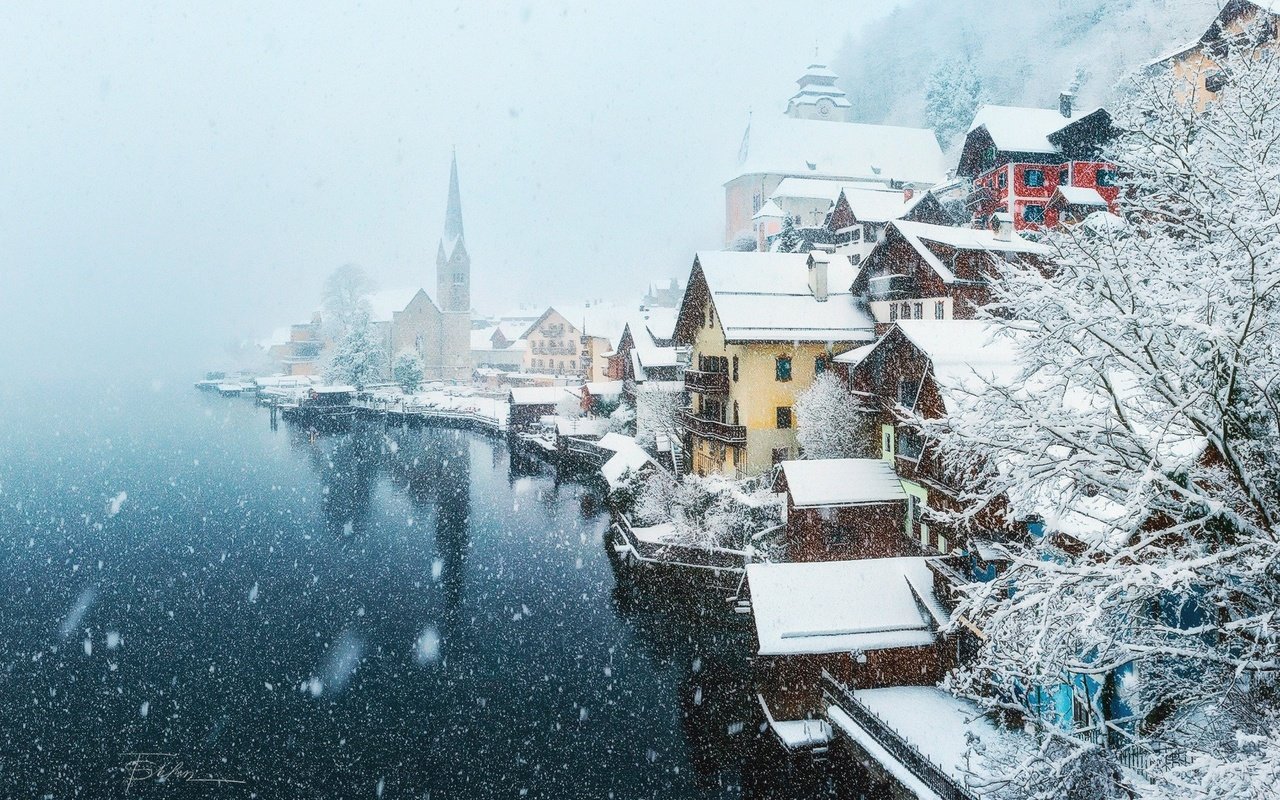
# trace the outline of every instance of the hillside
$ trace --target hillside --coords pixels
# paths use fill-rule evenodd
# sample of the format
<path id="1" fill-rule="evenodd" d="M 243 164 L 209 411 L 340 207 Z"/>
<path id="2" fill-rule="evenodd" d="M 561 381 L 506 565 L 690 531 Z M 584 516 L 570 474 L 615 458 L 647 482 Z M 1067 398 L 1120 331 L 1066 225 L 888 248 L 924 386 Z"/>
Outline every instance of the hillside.
<path id="1" fill-rule="evenodd" d="M 937 126 L 938 112 L 928 113 L 925 94 L 931 83 L 943 90 L 934 94 L 952 95 L 951 85 L 967 87 L 960 95 L 976 94 L 978 101 L 1012 105 L 1055 106 L 1060 90 L 1078 81 L 1078 108 L 1105 104 L 1118 81 L 1134 67 L 1201 33 L 1221 5 L 1217 0 L 1055 0 L 1030 4 L 1017 0 L 949 0 L 945 3 L 914 0 L 868 26 L 855 38 L 848 39 L 832 62 L 861 122 Z M 952 108 L 951 115 L 962 117 L 970 112 Z"/>

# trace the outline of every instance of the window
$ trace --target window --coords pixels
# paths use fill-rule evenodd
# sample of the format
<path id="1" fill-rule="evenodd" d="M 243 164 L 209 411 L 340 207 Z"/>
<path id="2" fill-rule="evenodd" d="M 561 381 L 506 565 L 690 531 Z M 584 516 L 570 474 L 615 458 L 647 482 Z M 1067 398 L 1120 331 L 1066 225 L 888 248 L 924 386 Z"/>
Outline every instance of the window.
<path id="1" fill-rule="evenodd" d="M 792 426 L 792 408 L 788 406 L 776 407 L 776 427 L 779 429 L 790 429 Z"/>
<path id="2" fill-rule="evenodd" d="M 922 454 L 923 448 L 923 440 L 918 432 L 904 427 L 899 427 L 896 431 L 896 447 L 898 455 L 908 459 L 918 460 Z"/>
<path id="3" fill-rule="evenodd" d="M 735 446 L 731 448 L 732 456 L 732 460 L 735 467 L 736 468 L 740 466 L 741 448 Z"/>
<path id="4" fill-rule="evenodd" d="M 895 303 L 891 305 L 889 310 L 890 314 L 890 322 L 898 320 L 898 305 Z"/>
<path id="5" fill-rule="evenodd" d="M 983 165 L 989 165 L 994 164 L 997 154 L 997 148 L 993 145 L 985 149 L 983 155 Z"/>
<path id="6" fill-rule="evenodd" d="M 911 310 L 909 302 L 901 302 L 900 312 L 902 319 L 911 319 Z"/>
<path id="7" fill-rule="evenodd" d="M 733 403 L 733 425 L 740 425 L 739 418 L 739 406 L 738 401 L 734 400 Z"/>
<path id="8" fill-rule="evenodd" d="M 1108 169 L 1100 169 L 1097 173 L 1096 184 L 1101 187 L 1113 187 L 1118 185 L 1118 174 L 1116 170 Z"/>
<path id="9" fill-rule="evenodd" d="M 1023 211 L 1023 221 L 1031 223 L 1041 223 L 1045 221 L 1044 206 L 1040 205 L 1027 205 Z"/>
<path id="10" fill-rule="evenodd" d="M 819 356 L 815 358 L 814 369 L 815 376 L 825 373 L 827 369 L 827 360 L 825 356 Z"/>
<path id="11" fill-rule="evenodd" d="M 1207 74 L 1205 80 L 1205 88 L 1210 92 L 1216 93 L 1221 91 L 1225 86 L 1227 82 L 1227 78 L 1225 72 L 1221 71 L 1214 71 Z"/>
<path id="12" fill-rule="evenodd" d="M 1024 172 L 1024 182 L 1027 187 L 1040 187 L 1044 186 L 1045 176 L 1043 170 L 1037 169 L 1031 169 Z"/>
<path id="13" fill-rule="evenodd" d="M 776 358 L 775 371 L 775 376 L 777 381 L 783 382 L 790 381 L 792 376 L 792 369 L 791 358 L 788 356 L 779 356 Z"/>
<path id="14" fill-rule="evenodd" d="M 1059 171 L 1058 176 L 1058 185 L 1069 185 L 1069 172 L 1067 168 L 1064 168 Z"/>
<path id="15" fill-rule="evenodd" d="M 737 355 L 734 355 L 732 359 L 732 379 L 734 382 L 738 382 L 739 368 L 739 360 Z"/>
<path id="16" fill-rule="evenodd" d="M 934 306 L 934 319 L 941 320 L 945 318 L 945 301 L 935 301 Z"/>
<path id="17" fill-rule="evenodd" d="M 569 367 L 572 371 L 572 369 L 576 369 L 576 361 L 572 360 L 571 359 L 569 363 Z"/>
<path id="18" fill-rule="evenodd" d="M 913 304 L 914 310 L 914 319 L 923 319 L 923 302 L 916 302 Z"/>
<path id="19" fill-rule="evenodd" d="M 899 381 L 898 394 L 898 402 L 905 407 L 909 408 L 913 406 L 917 397 L 918 383 L 910 380 L 903 379 Z"/>
<path id="20" fill-rule="evenodd" d="M 772 463 L 775 465 L 790 458 L 790 448 L 772 448 Z"/>
<path id="21" fill-rule="evenodd" d="M 1002 171 L 997 177 L 997 184 L 999 188 L 1005 188 L 1007 181 L 1006 174 Z"/>

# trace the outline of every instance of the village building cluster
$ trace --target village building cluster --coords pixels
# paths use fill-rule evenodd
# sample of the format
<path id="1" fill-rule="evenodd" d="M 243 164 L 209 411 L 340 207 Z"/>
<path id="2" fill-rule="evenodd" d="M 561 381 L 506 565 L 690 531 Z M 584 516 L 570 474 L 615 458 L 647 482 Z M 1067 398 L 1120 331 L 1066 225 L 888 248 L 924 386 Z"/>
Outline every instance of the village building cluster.
<path id="1" fill-rule="evenodd" d="M 1123 730 L 1131 713 L 1119 688 L 1133 677 L 1122 668 L 1021 687 L 1042 698 L 1043 719 L 988 719 L 937 685 L 985 636 L 974 625 L 949 625 L 956 587 L 995 576 L 1004 566 L 1003 542 L 1053 536 L 1071 547 L 1071 525 L 1033 515 L 1013 522 L 997 507 L 960 529 L 947 521 L 963 508 L 964 489 L 923 435 L 920 420 L 940 420 L 966 406 L 983 384 L 1016 376 L 1019 356 L 1009 340 L 995 338 L 977 311 L 992 301 L 992 280 L 1007 263 L 1052 270 L 1051 251 L 1037 235 L 1060 226 L 1114 226 L 1122 176 L 1102 154 L 1118 132 L 1106 108 L 1080 109 L 1067 91 L 1055 109 L 981 105 L 953 161 L 946 158 L 932 130 L 856 123 L 851 103 L 824 63 L 806 68 L 782 115 L 751 120 L 742 139 L 737 170 L 725 183 L 724 250 L 696 252 L 685 281 L 654 290 L 630 308 L 606 303 L 562 304 L 487 318 L 472 312 L 456 159 L 451 174 L 434 299 L 423 290 L 372 297 L 371 306 L 388 358 L 407 348 L 421 356 L 425 382 L 470 383 L 506 400 L 511 432 L 544 438 L 549 450 L 577 447 L 600 463 L 611 490 L 627 492 L 641 474 L 763 481 L 780 505 L 781 556 L 770 563 L 751 558 L 756 545 L 710 548 L 704 567 L 718 574 L 736 556 L 743 575 L 731 594 L 736 610 L 752 616 L 760 710 L 786 749 L 871 764 L 886 797 L 970 797 L 955 744 L 970 735 L 997 748 L 1023 747 L 1021 725 L 1055 724 L 1064 732 Z M 1221 40 L 1264 26 L 1275 43 L 1280 6 L 1231 0 L 1202 38 L 1150 64 L 1149 69 L 1185 79 L 1187 105 L 1202 110 L 1223 87 L 1223 71 L 1213 57 Z M 823 376 L 835 376 L 857 414 L 856 453 L 816 459 L 802 447 L 797 406 Z M 635 524 L 621 512 L 613 547 L 640 562 L 693 558 L 671 523 Z M 292 326 L 271 351 L 286 376 L 316 373 L 328 347 L 321 318 Z"/>

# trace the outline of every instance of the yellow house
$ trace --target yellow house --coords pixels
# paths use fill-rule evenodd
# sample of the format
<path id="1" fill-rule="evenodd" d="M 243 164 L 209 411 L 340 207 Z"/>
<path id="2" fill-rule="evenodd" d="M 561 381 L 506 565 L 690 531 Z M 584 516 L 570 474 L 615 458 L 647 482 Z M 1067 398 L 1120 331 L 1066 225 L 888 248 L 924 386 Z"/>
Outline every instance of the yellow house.
<path id="1" fill-rule="evenodd" d="M 849 291 L 856 271 L 846 256 L 819 252 L 807 253 L 698 252 L 676 322 L 676 344 L 690 349 L 690 364 L 685 373 L 685 386 L 692 400 L 680 419 L 687 465 L 698 474 L 756 475 L 798 454 L 794 401 L 831 362 L 833 356 L 873 340 L 874 322 Z"/>
<path id="2" fill-rule="evenodd" d="M 1244 48 L 1244 52 L 1275 47 L 1280 38 L 1280 1 L 1228 0 L 1203 35 L 1195 40 L 1151 62 L 1152 71 L 1168 69 L 1174 77 L 1180 99 L 1194 103 L 1195 110 L 1201 111 L 1214 100 L 1230 79 L 1221 62 L 1233 48 Z"/>

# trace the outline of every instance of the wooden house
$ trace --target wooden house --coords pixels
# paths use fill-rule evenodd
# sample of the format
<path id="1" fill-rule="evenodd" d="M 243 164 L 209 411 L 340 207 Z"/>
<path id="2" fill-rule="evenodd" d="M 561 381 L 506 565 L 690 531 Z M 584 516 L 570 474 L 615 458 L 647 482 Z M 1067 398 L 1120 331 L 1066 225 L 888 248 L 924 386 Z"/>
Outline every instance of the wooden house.
<path id="1" fill-rule="evenodd" d="M 947 625 L 948 615 L 934 593 L 932 572 L 924 558 L 889 558 L 801 563 L 763 563 L 747 565 L 747 580 L 755 632 L 754 678 L 764 711 L 785 745 L 796 736 L 795 723 L 816 715 L 821 704 L 821 680 L 824 671 L 845 685 L 863 688 L 934 684 L 942 678 L 952 661 L 941 630 Z"/>
<path id="2" fill-rule="evenodd" d="M 1020 237 L 1005 218 L 995 231 L 953 227 L 901 220 L 888 223 L 881 239 L 862 263 L 851 285 L 851 292 L 865 303 L 875 320 L 878 333 L 882 334 L 890 324 L 900 319 L 935 320 L 973 319 L 976 307 L 990 302 L 990 281 L 1001 261 L 1021 260 L 1037 266 L 1050 254 L 1047 246 Z"/>
<path id="3" fill-rule="evenodd" d="M 899 320 L 874 344 L 836 358 L 837 367 L 847 375 L 849 388 L 864 409 L 878 421 L 881 458 L 892 465 L 908 497 L 908 534 L 925 552 L 945 554 L 962 545 L 959 532 L 924 520 L 924 508 L 945 511 L 960 510 L 956 499 L 960 489 L 945 471 L 938 451 L 925 440 L 917 426 L 909 421 L 909 412 L 927 419 L 940 419 L 970 400 L 974 392 L 983 391 L 982 379 L 998 382 L 1015 379 L 1019 370 L 1015 345 L 1006 338 L 997 338 L 985 322 L 974 320 L 912 320 Z M 994 509 L 978 522 L 996 537 L 1010 533 L 1004 521 L 996 517 Z"/>
<path id="4" fill-rule="evenodd" d="M 908 536 L 908 498 L 891 464 L 883 459 L 863 459 L 848 458 L 783 461 L 773 489 L 786 495 L 786 548 L 788 561 L 827 561 L 916 555 L 920 550 Z"/>
<path id="5" fill-rule="evenodd" d="M 987 105 L 980 107 L 966 136 L 956 174 L 972 180 L 972 189 L 967 202 L 975 227 L 989 227 L 996 213 L 1010 214 L 1016 231 L 1058 225 L 1057 212 L 1048 205 L 1057 187 L 1093 189 L 1111 206 L 1119 193 L 1117 168 L 1100 158 L 1101 150 L 1115 134 L 1109 112 L 1100 108 L 1078 117 L 1073 116 L 1072 95 L 1063 93 L 1059 110 Z"/>

